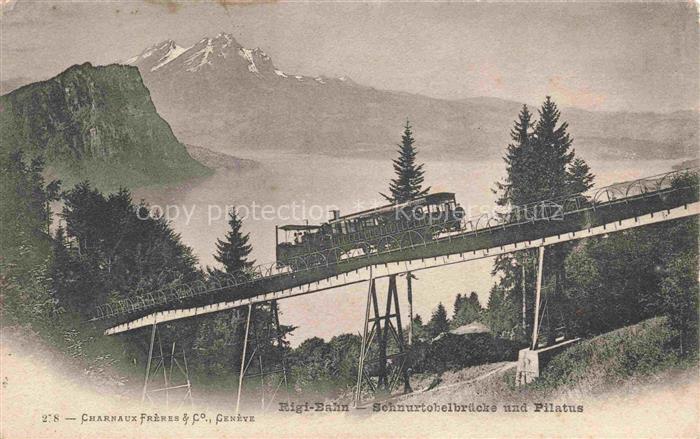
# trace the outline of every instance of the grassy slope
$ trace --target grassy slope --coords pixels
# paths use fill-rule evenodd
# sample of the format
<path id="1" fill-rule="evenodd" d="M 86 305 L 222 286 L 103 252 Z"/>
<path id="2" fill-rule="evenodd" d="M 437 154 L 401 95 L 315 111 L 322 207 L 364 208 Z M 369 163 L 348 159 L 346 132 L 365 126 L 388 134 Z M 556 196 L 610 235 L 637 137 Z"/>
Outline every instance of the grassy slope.
<path id="1" fill-rule="evenodd" d="M 510 404 L 528 402 L 564 400 L 589 400 L 600 397 L 604 400 L 614 396 L 633 397 L 648 391 L 657 391 L 661 389 L 679 389 L 697 384 L 697 359 L 681 359 L 675 353 L 672 342 L 673 334 L 664 318 L 654 318 L 586 340 L 554 357 L 543 371 L 540 379 L 529 385 L 518 388 L 515 384 L 515 363 L 495 363 L 469 367 L 456 372 L 417 375 L 412 378 L 416 393 L 400 398 L 412 403 L 452 402 L 457 403 L 467 403 L 475 401 Z M 421 393 L 428 388 L 434 389 Z"/>
<path id="2" fill-rule="evenodd" d="M 577 390 L 584 393 L 597 394 L 618 388 L 622 385 L 631 381 L 653 381 L 657 375 L 664 374 L 669 370 L 690 368 L 697 364 L 697 359 L 682 359 L 677 355 L 673 341 L 674 333 L 668 326 L 666 318 L 653 318 L 628 327 L 621 328 L 582 342 L 557 355 L 545 368 L 540 379 L 533 387 L 547 391 Z"/>

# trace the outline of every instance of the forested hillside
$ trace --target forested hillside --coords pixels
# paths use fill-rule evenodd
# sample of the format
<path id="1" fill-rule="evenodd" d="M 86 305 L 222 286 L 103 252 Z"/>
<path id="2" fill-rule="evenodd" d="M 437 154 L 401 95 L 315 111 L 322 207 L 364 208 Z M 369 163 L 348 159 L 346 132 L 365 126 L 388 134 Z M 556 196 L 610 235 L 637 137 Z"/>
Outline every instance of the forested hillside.
<path id="1" fill-rule="evenodd" d="M 131 67 L 115 65 L 96 67 L 86 64 L 73 66 L 50 80 L 30 84 L 0 97 L 0 129 L 3 139 L 0 152 L 5 155 L 20 149 L 26 157 L 43 156 L 51 174 L 60 178 L 68 185 L 86 178 L 102 190 L 174 182 L 209 173 L 208 169 L 191 158 L 186 149 L 173 134 L 169 124 L 159 116 L 137 69 Z"/>

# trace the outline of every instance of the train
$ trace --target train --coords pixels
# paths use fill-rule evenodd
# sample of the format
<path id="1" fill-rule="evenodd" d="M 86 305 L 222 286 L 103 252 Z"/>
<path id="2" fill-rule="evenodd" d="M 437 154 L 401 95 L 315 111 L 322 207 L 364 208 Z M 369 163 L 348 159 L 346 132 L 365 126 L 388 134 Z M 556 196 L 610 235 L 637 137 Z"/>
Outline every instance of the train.
<path id="1" fill-rule="evenodd" d="M 439 192 L 418 197 L 407 202 L 390 204 L 342 216 L 338 210 L 331 211 L 332 219 L 319 225 L 295 224 L 276 226 L 276 260 L 279 265 L 298 269 L 300 264 L 314 264 L 335 263 L 348 258 L 389 250 L 417 242 L 426 242 L 446 233 L 458 231 L 466 211 L 456 202 L 454 193 L 446 192 Z"/>

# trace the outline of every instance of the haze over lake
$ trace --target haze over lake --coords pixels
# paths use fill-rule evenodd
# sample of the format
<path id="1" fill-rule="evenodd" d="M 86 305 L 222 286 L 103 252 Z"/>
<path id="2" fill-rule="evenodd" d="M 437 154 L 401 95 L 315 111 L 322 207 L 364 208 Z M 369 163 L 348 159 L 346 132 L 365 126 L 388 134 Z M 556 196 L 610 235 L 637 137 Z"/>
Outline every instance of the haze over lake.
<path id="1" fill-rule="evenodd" d="M 391 161 L 382 160 L 248 151 L 237 154 L 242 157 L 255 159 L 262 164 L 258 169 L 244 171 L 218 170 L 213 176 L 172 189 L 161 190 L 145 189 L 135 191 L 135 199 L 143 198 L 150 204 L 170 209 L 173 228 L 181 234 L 183 242 L 192 248 L 202 267 L 216 265 L 213 255 L 216 239 L 222 237 L 228 229 L 225 214 L 226 206 L 236 205 L 250 212 L 250 217 L 245 221 L 244 230 L 249 232 L 254 256 L 258 263 L 271 262 L 275 257 L 275 225 L 310 222 L 322 212 L 327 219 L 327 209 L 335 207 L 345 214 L 386 204 L 378 192 L 386 190 L 393 173 Z M 327 339 L 341 333 L 360 331 L 364 314 L 366 285 L 348 287 L 281 301 L 282 323 L 299 326 L 290 341 L 295 345 L 307 338 L 315 336 Z M 491 212 L 495 203 L 494 183 L 505 176 L 505 165 L 501 159 L 479 160 L 425 160 L 426 182 L 434 191 L 455 192 L 457 200 L 469 213 Z M 488 291 L 494 281 L 491 275 L 492 258 L 466 263 L 417 273 L 419 279 L 414 282 L 414 312 L 420 314 L 425 323 L 438 302 L 443 302 L 451 315 L 455 294 L 476 291 L 484 306 L 488 298 Z M 589 164 L 596 177 L 596 187 L 670 171 L 679 160 L 631 161 L 590 160 Z M 405 282 L 399 280 L 400 297 L 405 303 Z M 407 316 L 407 305 L 402 302 L 402 313 Z M 300 214 L 297 218 L 290 218 L 293 210 Z M 265 216 L 261 206 L 267 206 Z M 378 283 L 379 291 L 386 287 Z M 279 211 L 284 218 L 275 217 Z"/>

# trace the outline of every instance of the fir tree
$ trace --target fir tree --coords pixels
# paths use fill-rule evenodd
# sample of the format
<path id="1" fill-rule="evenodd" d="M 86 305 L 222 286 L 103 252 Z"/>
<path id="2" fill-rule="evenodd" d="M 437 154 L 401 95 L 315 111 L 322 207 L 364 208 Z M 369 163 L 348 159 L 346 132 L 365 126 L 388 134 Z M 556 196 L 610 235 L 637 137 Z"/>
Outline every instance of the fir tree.
<path id="1" fill-rule="evenodd" d="M 538 190 L 538 161 L 535 149 L 534 128 L 535 122 L 526 104 L 523 106 L 511 131 L 511 143 L 507 146 L 506 154 L 503 159 L 506 164 L 506 177 L 504 182 L 496 184 L 499 194 L 497 205 L 514 207 L 521 206 L 541 199 L 541 190 Z M 498 294 L 491 294 L 488 305 L 489 313 L 487 314 L 490 325 L 501 331 L 508 324 L 496 320 L 505 318 L 502 311 L 504 305 L 502 301 L 506 300 L 505 290 L 514 294 L 508 295 L 508 300 L 515 302 L 520 310 L 522 306 L 522 294 L 518 296 L 514 293 L 517 287 L 522 285 L 523 279 L 521 265 L 530 266 L 533 260 L 531 252 L 523 251 L 512 255 L 505 255 L 497 257 L 494 265 L 493 274 L 500 274 L 499 288 L 495 290 Z M 520 335 L 526 331 L 522 330 Z"/>
<path id="2" fill-rule="evenodd" d="M 65 222 L 65 233 L 71 244 L 67 254 L 70 260 L 71 274 L 66 278 L 67 269 L 57 268 L 66 279 L 58 279 L 54 286 L 57 298 L 69 298 L 68 303 L 75 303 L 78 307 L 74 311 L 92 313 L 95 305 L 185 282 L 191 282 L 202 278 L 191 250 L 183 244 L 164 218 L 155 219 L 143 214 L 146 206 L 133 204 L 129 191 L 124 189 L 105 196 L 85 182 L 64 193 L 64 205 L 61 216 Z M 53 249 L 60 254 L 59 262 L 65 265 L 65 254 L 60 246 L 60 234 Z"/>
<path id="3" fill-rule="evenodd" d="M 476 307 L 480 309 L 481 307 L 479 300 L 478 294 L 476 292 L 472 291 L 469 296 L 467 300 L 467 303 L 471 304 L 471 306 Z M 466 293 L 465 296 L 466 298 Z"/>
<path id="4" fill-rule="evenodd" d="M 194 343 L 197 354 L 198 365 L 212 375 L 227 374 L 240 368 L 247 317 L 247 309 L 237 308 L 228 313 L 215 315 L 200 321 Z M 285 336 L 295 330 L 294 326 L 281 325 L 278 329 L 280 346 L 276 338 L 272 337 L 272 328 L 275 323 L 271 304 L 256 304 L 251 310 L 249 334 L 248 339 L 248 356 L 254 351 L 265 358 L 263 362 L 267 368 L 280 366 L 284 353 L 290 348 Z M 237 216 L 236 210 L 229 210 L 229 230 L 223 239 L 217 239 L 215 260 L 223 265 L 224 270 L 208 270 L 211 277 L 226 277 L 223 273 L 232 274 L 242 270 L 245 272 L 253 266 L 255 261 L 247 259 L 253 249 L 249 242 L 249 234 L 242 232 L 243 221 Z"/>
<path id="5" fill-rule="evenodd" d="M 426 339 L 426 329 L 423 323 L 422 317 L 418 314 L 414 314 L 416 315 L 412 318 L 413 340 L 417 341 Z M 405 329 L 405 333 L 408 334 L 409 329 L 408 324 Z"/>
<path id="6" fill-rule="evenodd" d="M 476 292 L 472 292 L 468 295 L 464 295 L 458 294 L 455 303 L 455 307 L 452 322 L 452 327 L 455 328 L 471 323 L 480 319 L 482 309 Z"/>
<path id="7" fill-rule="evenodd" d="M 198 352 L 198 361 L 205 370 L 212 374 L 223 373 L 227 368 L 237 370 L 240 366 L 240 358 L 242 354 L 245 331 L 245 311 L 241 309 L 234 309 L 229 313 L 212 316 L 200 322 L 195 341 L 195 347 Z M 223 265 L 223 271 L 216 269 L 208 271 L 211 277 L 224 277 L 223 273 L 233 274 L 252 267 L 254 262 L 247 259 L 253 247 L 249 244 L 249 235 L 242 232 L 242 221 L 237 215 L 235 207 L 228 212 L 228 219 L 229 229 L 223 240 L 217 238 L 215 260 Z M 257 322 L 264 317 L 255 308 L 251 317 L 251 322 Z"/>
<path id="8" fill-rule="evenodd" d="M 577 157 L 573 161 L 570 166 L 568 172 L 568 194 L 577 194 L 587 192 L 593 185 L 594 176 L 590 171 L 590 169 L 586 162 L 582 159 Z"/>
<path id="9" fill-rule="evenodd" d="M 237 215 L 236 209 L 232 208 L 229 212 L 229 230 L 226 234 L 224 240 L 218 239 L 216 243 L 217 252 L 214 256 L 215 260 L 222 264 L 226 273 L 231 274 L 250 268 L 254 265 L 254 261 L 248 261 L 247 257 L 253 249 L 249 242 L 249 234 L 242 234 L 242 221 Z M 240 358 L 242 342 L 228 339 L 231 335 L 236 339 L 241 339 L 244 334 L 244 310 L 237 309 L 232 311 L 230 317 L 222 316 L 214 320 L 212 330 L 215 338 L 227 339 L 227 345 L 234 345 L 232 356 L 235 359 Z M 228 327 L 231 323 L 235 328 L 232 334 Z M 216 276 L 220 274 L 215 269 L 211 274 Z M 252 317 L 251 322 L 256 320 Z"/>
<path id="10" fill-rule="evenodd" d="M 393 161 L 393 167 L 396 174 L 396 178 L 391 180 L 390 185 L 390 196 L 380 193 L 384 198 L 393 203 L 402 203 L 427 194 L 430 188 L 422 189 L 424 178 L 423 164 L 416 165 L 416 156 L 417 152 L 413 142 L 415 142 L 409 122 L 407 120 L 402 137 L 402 143 L 398 145 L 399 149 L 398 151 L 399 157 Z"/>
<path id="11" fill-rule="evenodd" d="M 539 118 L 533 134 L 534 144 L 535 169 L 534 179 L 537 199 L 531 200 L 529 202 L 565 195 L 569 186 L 569 182 L 567 170 L 574 158 L 575 154 L 571 147 L 573 141 L 567 132 L 568 122 L 563 122 L 559 126 L 560 112 L 551 97 L 547 96 L 539 111 Z"/>
<path id="12" fill-rule="evenodd" d="M 445 332 L 449 331 L 449 322 L 447 318 L 446 310 L 443 304 L 439 303 L 435 311 L 434 311 L 428 324 L 430 336 L 433 338 Z"/>
<path id="13" fill-rule="evenodd" d="M 55 232 L 55 236 L 52 242 L 52 256 L 53 254 L 51 269 L 51 293 L 58 304 L 66 309 L 77 309 L 76 303 L 71 302 L 72 295 L 68 293 L 70 288 L 69 284 L 70 280 L 73 276 L 70 256 L 66 247 L 66 243 L 65 230 L 61 224 Z"/>
<path id="14" fill-rule="evenodd" d="M 506 177 L 505 182 L 496 184 L 500 194 L 497 203 L 502 206 L 515 206 L 530 203 L 535 197 L 530 180 L 532 176 L 526 169 L 535 165 L 532 144 L 532 131 L 533 125 L 532 116 L 527 106 L 523 105 L 518 118 L 510 132 L 512 141 L 507 147 L 506 155 L 503 159 L 506 164 Z"/>
<path id="15" fill-rule="evenodd" d="M 463 305 L 464 301 L 465 301 L 466 297 L 464 297 L 460 294 L 457 294 L 453 307 L 453 321 L 454 321 Z"/>
<path id="16" fill-rule="evenodd" d="M 513 336 L 513 329 L 517 327 L 518 316 L 513 302 L 504 288 L 498 285 L 494 285 L 489 292 L 489 297 L 485 319 L 491 329 L 493 334 L 499 337 L 509 338 Z"/>
<path id="17" fill-rule="evenodd" d="M 242 220 L 238 218 L 235 208 L 229 211 L 229 219 L 228 223 L 230 228 L 225 236 L 224 240 L 218 239 L 216 243 L 217 253 L 214 257 L 216 261 L 222 264 L 226 272 L 230 274 L 242 270 L 248 269 L 253 266 L 255 261 L 250 261 L 247 259 L 253 247 L 249 243 L 249 234 L 245 234 L 241 231 L 242 225 Z"/>
<path id="18" fill-rule="evenodd" d="M 422 327 L 423 325 L 422 317 L 418 314 L 416 314 L 413 319 L 413 324 Z"/>
<path id="19" fill-rule="evenodd" d="M 498 204 L 502 206 L 517 207 L 574 193 L 584 192 L 592 186 L 594 177 L 585 161 L 576 157 L 572 146 L 573 140 L 568 133 L 568 122 L 560 122 L 561 114 L 555 102 L 548 96 L 538 111 L 539 120 L 534 121 L 527 107 L 523 107 L 511 131 L 511 142 L 508 146 L 504 160 L 506 164 L 506 179 L 497 185 L 499 195 Z M 534 288 L 536 257 L 532 251 L 525 251 L 497 258 L 493 272 L 502 275 L 498 285 L 503 293 L 503 300 L 510 301 L 509 305 L 500 307 L 521 314 L 524 300 L 526 308 L 526 321 L 531 323 L 533 310 L 532 295 Z M 570 246 L 564 245 L 550 248 L 545 259 L 545 276 L 554 275 L 555 290 L 548 302 L 550 311 L 561 306 L 559 302 L 565 277 L 564 262 Z M 524 334 L 529 328 L 521 328 L 515 333 Z M 521 214 L 522 210 L 514 209 L 512 213 Z M 522 316 L 519 321 L 522 327 Z"/>

